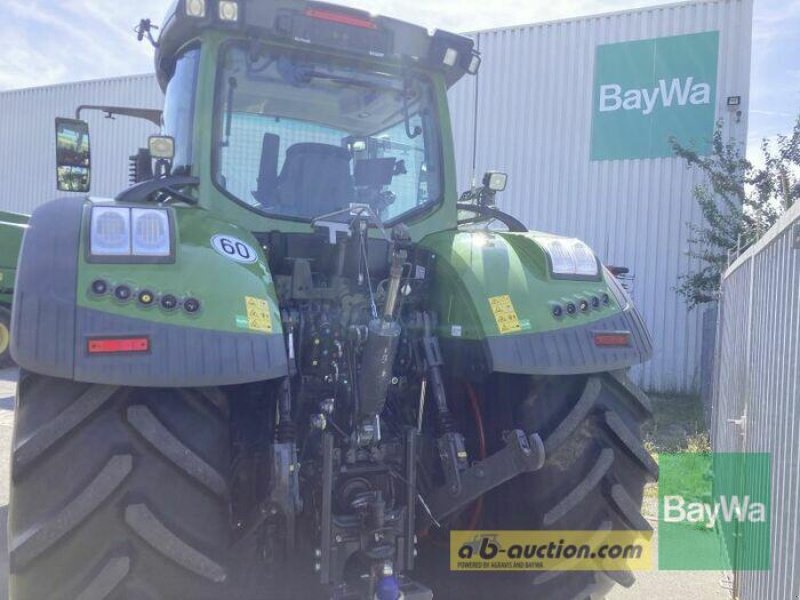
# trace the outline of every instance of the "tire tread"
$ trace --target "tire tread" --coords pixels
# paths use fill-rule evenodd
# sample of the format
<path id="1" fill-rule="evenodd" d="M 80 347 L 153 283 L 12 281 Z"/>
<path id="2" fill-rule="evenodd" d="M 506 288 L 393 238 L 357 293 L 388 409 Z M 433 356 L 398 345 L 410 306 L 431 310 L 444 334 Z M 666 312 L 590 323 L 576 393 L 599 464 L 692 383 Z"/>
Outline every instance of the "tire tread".
<path id="1" fill-rule="evenodd" d="M 128 506 L 125 511 L 125 521 L 131 529 L 154 549 L 165 557 L 186 569 L 215 583 L 223 583 L 227 576 L 223 567 L 182 539 L 155 516 L 151 510 L 144 504 L 134 504 Z"/>
<path id="2" fill-rule="evenodd" d="M 112 557 L 107 559 L 98 573 L 94 575 L 85 587 L 75 596 L 75 600 L 106 600 L 120 584 L 130 572 L 131 563 L 129 555 Z"/>
<path id="3" fill-rule="evenodd" d="M 35 528 L 11 539 L 9 553 L 12 570 L 23 569 L 39 556 L 75 529 L 106 501 L 121 485 L 130 474 L 133 468 L 133 457 L 129 455 L 118 455 L 111 458 L 93 480 L 76 497 L 66 502 L 60 512 L 54 517 Z"/>
<path id="4" fill-rule="evenodd" d="M 25 469 L 86 420 L 111 398 L 118 388 L 114 386 L 100 385 L 94 385 L 89 387 L 55 418 L 47 422 L 31 434 L 16 443 L 14 449 L 15 475 L 21 475 L 21 470 Z"/>
<path id="5" fill-rule="evenodd" d="M 227 490 L 227 485 L 224 477 L 188 447 L 160 421 L 147 406 L 139 404 L 127 407 L 127 420 L 131 427 L 150 443 L 153 448 L 160 453 L 187 475 L 218 496 L 225 497 Z"/>

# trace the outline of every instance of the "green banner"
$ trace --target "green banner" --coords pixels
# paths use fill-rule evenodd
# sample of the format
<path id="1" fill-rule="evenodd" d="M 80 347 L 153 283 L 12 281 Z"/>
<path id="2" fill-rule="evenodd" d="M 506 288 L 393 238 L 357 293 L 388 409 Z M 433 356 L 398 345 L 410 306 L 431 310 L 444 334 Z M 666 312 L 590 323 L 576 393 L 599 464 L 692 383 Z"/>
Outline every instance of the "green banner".
<path id="1" fill-rule="evenodd" d="M 613 160 L 669 157 L 673 154 L 669 139 L 674 138 L 684 145 L 692 145 L 702 153 L 708 153 L 715 124 L 719 38 L 718 31 L 597 46 L 594 84 L 591 160 Z"/>
<path id="2" fill-rule="evenodd" d="M 660 570 L 769 570 L 771 566 L 771 459 L 769 454 L 757 453 L 704 453 L 660 454 L 658 552 Z"/>

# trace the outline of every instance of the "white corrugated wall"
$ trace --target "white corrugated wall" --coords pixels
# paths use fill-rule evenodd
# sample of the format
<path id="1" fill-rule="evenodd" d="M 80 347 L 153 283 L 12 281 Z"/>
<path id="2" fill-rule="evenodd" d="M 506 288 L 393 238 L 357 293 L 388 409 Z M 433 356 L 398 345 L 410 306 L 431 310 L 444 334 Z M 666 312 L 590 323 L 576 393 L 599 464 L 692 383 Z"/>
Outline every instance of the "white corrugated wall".
<path id="1" fill-rule="evenodd" d="M 678 158 L 590 162 L 594 66 L 596 47 L 602 44 L 710 31 L 720 31 L 717 97 L 717 113 L 729 135 L 746 144 L 752 25 L 752 0 L 716 0 L 683 3 L 572 20 L 473 33 L 484 59 L 479 77 L 462 80 L 451 93 L 460 187 L 466 190 L 473 176 L 473 154 L 477 176 L 490 169 L 506 170 L 510 175 L 508 190 L 498 196 L 499 205 L 532 228 L 578 237 L 590 244 L 605 263 L 629 267 L 634 275 L 633 294 L 655 338 L 655 358 L 635 375 L 647 389 L 674 392 L 696 392 L 699 388 L 701 311 L 689 312 L 674 290 L 679 275 L 691 267 L 685 254 L 689 232 L 686 223 L 702 219 L 691 191 L 700 180 Z M 727 96 L 741 96 L 743 115 L 739 123 L 725 105 Z"/>
<path id="2" fill-rule="evenodd" d="M 144 75 L 4 92 L 0 93 L 0 209 L 29 213 L 37 206 L 53 198 L 70 195 L 56 190 L 55 159 L 55 128 L 54 121 L 56 117 L 74 117 L 76 108 L 82 104 L 160 108 L 163 103 L 162 95 L 153 75 Z M 159 129 L 147 121 L 120 116 L 112 120 L 106 119 L 101 112 L 91 111 L 81 114 L 89 123 L 92 145 L 92 194 L 98 196 L 113 196 L 128 184 L 128 158 L 140 147 L 146 147 L 148 137 Z"/>

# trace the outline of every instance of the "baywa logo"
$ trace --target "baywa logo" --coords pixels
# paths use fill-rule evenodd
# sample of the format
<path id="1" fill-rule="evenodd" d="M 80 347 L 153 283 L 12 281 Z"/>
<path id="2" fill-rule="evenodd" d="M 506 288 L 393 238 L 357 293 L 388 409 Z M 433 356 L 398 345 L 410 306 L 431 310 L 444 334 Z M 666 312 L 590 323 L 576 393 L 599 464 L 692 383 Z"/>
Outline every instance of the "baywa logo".
<path id="1" fill-rule="evenodd" d="M 668 570 L 768 570 L 771 563 L 770 547 L 771 533 L 770 507 L 771 491 L 771 462 L 769 454 L 727 453 L 712 453 L 704 454 L 680 453 L 660 455 L 659 460 L 660 471 L 659 490 L 659 569 Z"/>
<path id="2" fill-rule="evenodd" d="M 673 156 L 672 138 L 703 153 L 708 152 L 715 122 L 719 33 L 714 31 L 695 34 L 602 45 L 596 50 L 591 155 L 592 160 L 637 159 Z"/>
<path id="3" fill-rule="evenodd" d="M 711 85 L 707 83 L 696 83 L 693 77 L 688 77 L 684 79 L 674 78 L 668 83 L 666 79 L 659 79 L 657 87 L 650 89 L 636 89 L 624 90 L 620 84 L 606 84 L 600 86 L 600 99 L 598 108 L 600 112 L 612 112 L 620 110 L 631 111 L 641 111 L 642 115 L 650 115 L 658 105 L 666 109 L 673 106 L 702 105 L 711 103 Z"/>
<path id="4" fill-rule="evenodd" d="M 668 496 L 663 499 L 664 504 L 663 508 L 664 522 L 669 523 L 679 523 L 702 524 L 709 529 L 714 529 L 722 521 L 728 524 L 735 522 L 767 523 L 767 508 L 765 503 L 759 502 L 753 502 L 749 496 L 745 496 L 743 499 L 737 496 L 728 497 L 722 496 L 719 502 L 712 504 L 700 502 L 688 502 L 681 496 Z"/>

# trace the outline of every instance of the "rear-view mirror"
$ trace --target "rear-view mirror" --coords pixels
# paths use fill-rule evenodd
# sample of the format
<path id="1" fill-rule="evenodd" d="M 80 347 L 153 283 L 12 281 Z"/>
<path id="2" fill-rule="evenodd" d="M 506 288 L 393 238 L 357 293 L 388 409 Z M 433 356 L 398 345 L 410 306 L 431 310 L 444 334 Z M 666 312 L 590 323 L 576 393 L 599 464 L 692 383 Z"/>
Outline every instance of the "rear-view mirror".
<path id="1" fill-rule="evenodd" d="M 88 192 L 90 188 L 90 180 L 91 158 L 88 123 L 72 119 L 56 118 L 56 147 L 57 187 L 58 191 L 77 192 Z"/>

